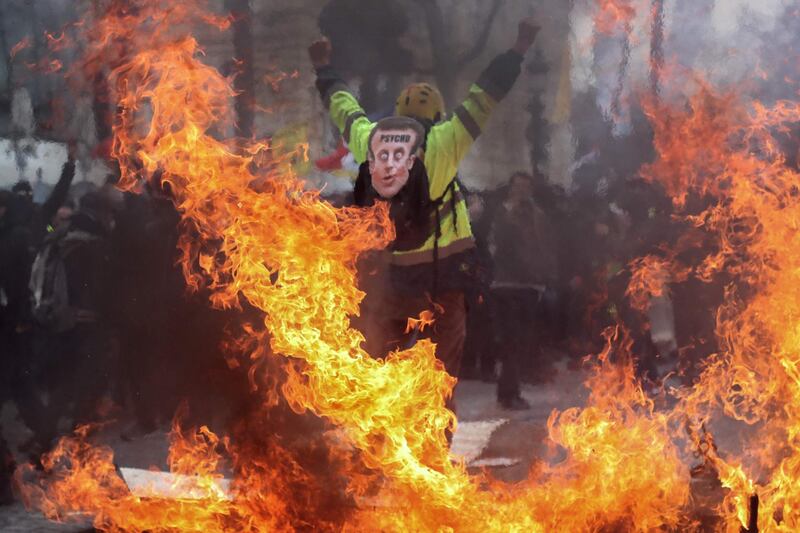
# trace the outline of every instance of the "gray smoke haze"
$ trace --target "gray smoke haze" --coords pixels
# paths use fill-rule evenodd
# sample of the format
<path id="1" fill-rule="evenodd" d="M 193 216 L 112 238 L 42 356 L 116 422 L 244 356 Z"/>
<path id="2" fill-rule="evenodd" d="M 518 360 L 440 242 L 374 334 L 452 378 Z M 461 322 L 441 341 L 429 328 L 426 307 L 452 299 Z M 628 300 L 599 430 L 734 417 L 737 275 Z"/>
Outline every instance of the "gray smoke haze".
<path id="1" fill-rule="evenodd" d="M 684 95 L 693 88 L 686 83 L 688 71 L 698 72 L 719 88 L 756 81 L 761 91 L 790 96 L 796 89 L 787 84 L 786 77 L 798 80 L 797 46 L 800 39 L 797 29 L 800 22 L 800 9 L 794 0 L 761 0 L 754 2 L 743 0 L 664 0 L 664 24 L 665 36 L 663 50 L 666 66 L 672 75 L 663 85 L 663 93 L 666 98 Z M 597 36 L 591 23 L 595 9 L 594 0 L 582 0 L 576 6 L 572 16 L 575 39 L 573 75 L 574 88 L 577 93 L 595 90 L 601 110 L 610 111 L 612 95 L 618 81 L 623 36 L 619 33 L 611 36 Z M 624 87 L 625 100 L 631 100 L 635 91 L 648 87 L 651 17 L 649 0 L 633 0 L 638 13 L 634 23 L 630 59 Z M 629 124 L 622 124 L 625 132 Z"/>
<path id="2" fill-rule="evenodd" d="M 45 183 L 55 183 L 68 153 L 63 142 L 66 138 L 74 139 L 81 143 L 79 152 L 82 156 L 77 169 L 78 182 L 84 178 L 101 183 L 109 170 L 100 162 L 92 160 L 88 155 L 96 141 L 90 95 L 76 95 L 69 90 L 63 71 L 47 75 L 37 71 L 37 64 L 57 56 L 66 66 L 81 52 L 78 32 L 73 29 L 69 37 L 79 40 L 77 47 L 60 51 L 54 55 L 48 49 L 47 31 L 57 39 L 69 25 L 88 12 L 91 2 L 84 0 L 3 0 L 0 4 L 0 187 L 6 187 L 21 179 L 34 180 L 39 174 Z"/>
<path id="3" fill-rule="evenodd" d="M 662 54 L 664 62 L 658 94 L 662 101 L 679 105 L 698 88 L 695 76 L 721 90 L 737 89 L 745 99 L 758 99 L 768 104 L 778 99 L 796 98 L 800 76 L 797 52 L 799 42 L 800 10 L 795 0 L 769 0 L 754 2 L 743 0 L 664 0 Z M 575 187 L 577 181 L 596 180 L 606 175 L 630 175 L 652 156 L 648 138 L 649 131 L 640 109 L 640 96 L 651 95 L 651 41 L 653 21 L 651 0 L 630 0 L 636 11 L 629 39 L 621 28 L 610 34 L 600 34 L 594 24 L 598 9 L 596 0 L 577 0 L 570 17 L 572 48 L 572 132 L 576 148 L 572 174 L 567 181 Z M 630 56 L 625 59 L 626 46 Z"/>
<path id="4" fill-rule="evenodd" d="M 430 39 L 421 0 L 393 0 L 386 5 L 401 14 L 381 23 L 381 10 L 365 0 L 335 0 L 328 2 L 303 2 L 297 8 L 314 26 L 325 20 L 329 31 L 337 33 L 336 8 L 344 13 L 343 36 L 351 35 L 352 13 L 357 12 L 362 28 L 354 42 L 342 44 L 341 56 L 357 56 L 358 60 L 348 60 L 355 84 L 373 112 L 389 108 L 399 87 L 414 77 L 436 80 L 453 91 L 452 108 L 484 63 L 512 41 L 517 19 L 531 14 L 540 19 L 543 27 L 530 63 L 536 53 L 549 70 L 542 76 L 531 75 L 500 109 L 492 131 L 488 131 L 464 166 L 467 181 L 476 186 L 494 186 L 508 176 L 508 167 L 525 167 L 523 152 L 531 151 L 530 161 L 554 181 L 569 186 L 577 169 L 586 164 L 604 165 L 598 154 L 613 162 L 630 152 L 630 146 L 614 145 L 614 138 L 634 142 L 637 92 L 650 89 L 651 0 L 630 0 L 637 14 L 627 43 L 621 33 L 600 36 L 593 25 L 597 0 L 503 0 L 483 53 L 450 80 L 436 70 L 435 41 Z M 797 89 L 784 79 L 798 79 L 797 47 L 800 18 L 796 0 L 664 0 L 664 29 L 663 54 L 666 67 L 703 72 L 707 79 L 720 87 L 748 83 L 747 90 L 765 100 L 795 97 Z M 31 113 L 36 117 L 52 98 L 63 92 L 63 79 L 26 74 L 18 63 L 35 61 L 44 55 L 43 30 L 57 31 L 91 4 L 88 0 L 0 0 L 0 88 L 0 138 L 21 137 L 17 122 L 11 119 L 11 102 L 23 88 L 32 103 Z M 443 55 L 445 64 L 453 54 L 463 53 L 480 34 L 492 2 L 436 0 L 444 16 L 450 50 Z M 23 170 L 11 141 L 0 144 L 0 186 L 17 180 L 21 170 L 29 180 L 41 166 L 46 182 L 57 176 L 63 152 L 55 146 L 34 150 L 36 158 Z M 677 99 L 693 89 L 686 75 L 671 75 L 662 87 L 662 97 Z M 251 0 L 257 13 L 285 10 L 289 3 L 276 0 Z M 314 124 L 326 118 L 308 113 L 289 117 L 272 115 L 266 120 Z M 541 105 L 545 130 L 529 125 L 525 139 L 526 123 L 535 123 L 533 114 L 507 111 Z M 9 50 L 26 36 L 34 41 L 11 65 L 7 60 Z M 90 143 L 93 135 L 83 125 L 69 125 Z M 304 47 L 298 44 L 292 53 L 300 58 L 295 67 L 304 69 Z M 564 92 L 572 95 L 570 109 L 564 112 Z M 280 51 L 261 48 L 258 59 Z M 370 77 L 377 64 L 388 71 Z M 368 44 L 385 37 L 386 42 L 377 48 Z M 315 36 L 302 30 L 302 43 Z M 89 102 L 74 102 L 75 106 L 88 106 Z M 327 5 L 327 17 L 318 16 Z M 363 5 L 372 6 L 371 10 L 356 9 Z M 561 75 L 566 65 L 570 76 Z M 547 161 L 538 156 L 544 151 Z"/>

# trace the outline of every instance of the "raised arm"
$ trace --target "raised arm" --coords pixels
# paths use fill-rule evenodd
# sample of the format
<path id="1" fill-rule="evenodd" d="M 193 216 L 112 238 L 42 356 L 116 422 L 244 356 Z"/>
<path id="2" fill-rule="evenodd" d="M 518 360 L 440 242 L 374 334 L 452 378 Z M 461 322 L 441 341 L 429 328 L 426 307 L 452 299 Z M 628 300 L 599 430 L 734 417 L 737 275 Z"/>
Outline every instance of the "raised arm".
<path id="1" fill-rule="evenodd" d="M 314 42 L 309 48 L 309 56 L 317 74 L 316 86 L 326 107 L 329 111 L 332 120 L 341 133 L 355 159 L 359 163 L 363 163 L 367 157 L 367 144 L 369 135 L 374 126 L 355 97 L 351 93 L 346 84 L 330 65 L 331 45 L 327 39 L 322 39 Z"/>
<path id="2" fill-rule="evenodd" d="M 75 175 L 75 156 L 76 146 L 74 142 L 68 143 L 68 157 L 62 168 L 62 171 L 58 181 L 47 199 L 42 206 L 42 220 L 45 225 L 49 224 L 51 220 L 58 210 L 66 201 L 69 195 L 69 191 Z"/>
<path id="3" fill-rule="evenodd" d="M 451 118 L 433 127 L 429 134 L 425 160 L 431 181 L 431 193 L 435 198 L 442 193 L 455 174 L 461 161 L 480 134 L 498 102 L 504 98 L 513 86 L 521 71 L 521 65 L 524 55 L 534 42 L 539 28 L 530 18 L 519 23 L 516 42 L 512 48 L 494 58 L 478 79 L 470 88 L 467 98 L 455 109 Z"/>

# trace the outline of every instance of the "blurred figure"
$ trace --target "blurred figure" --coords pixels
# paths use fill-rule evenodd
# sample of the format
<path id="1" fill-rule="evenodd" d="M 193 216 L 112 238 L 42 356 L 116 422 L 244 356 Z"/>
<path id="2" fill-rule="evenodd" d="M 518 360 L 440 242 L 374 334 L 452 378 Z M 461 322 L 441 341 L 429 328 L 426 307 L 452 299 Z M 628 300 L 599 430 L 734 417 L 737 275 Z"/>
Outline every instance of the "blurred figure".
<path id="1" fill-rule="evenodd" d="M 0 506 L 10 505 L 14 501 L 11 484 L 14 467 L 14 463 L 13 458 L 2 435 L 2 426 L 0 423 Z"/>
<path id="2" fill-rule="evenodd" d="M 729 272 L 721 271 L 709 280 L 702 280 L 695 276 L 690 276 L 682 283 L 673 283 L 671 287 L 673 306 L 678 311 L 674 314 L 676 341 L 678 348 L 678 373 L 687 385 L 691 385 L 701 375 L 704 360 L 710 355 L 718 352 L 720 348 L 716 333 L 717 323 L 717 312 L 725 299 L 726 287 L 735 282 L 734 278 Z M 673 238 L 680 236 L 682 240 L 692 244 L 678 254 L 677 259 L 681 264 L 692 265 L 698 264 L 706 257 L 707 251 L 717 246 L 715 235 L 685 220 L 676 223 L 672 229 Z M 715 200 L 711 195 L 701 195 L 693 191 L 687 197 L 685 212 L 690 215 L 698 215 L 711 206 Z"/>
<path id="3" fill-rule="evenodd" d="M 121 436 L 125 441 L 151 432 L 172 420 L 178 406 L 185 400 L 199 419 L 195 423 L 224 428 L 228 417 L 238 417 L 249 393 L 246 373 L 229 367 L 225 358 L 220 357 L 221 346 L 229 334 L 245 323 L 257 322 L 258 314 L 251 316 L 247 305 L 241 310 L 213 310 L 208 304 L 209 292 L 205 289 L 193 290 L 188 287 L 179 260 L 180 214 L 174 205 L 168 183 L 154 180 L 146 184 L 142 194 L 124 194 L 115 213 L 115 225 L 110 239 L 114 288 L 112 330 L 119 345 L 113 384 L 114 399 L 131 417 L 121 429 Z"/>
<path id="4" fill-rule="evenodd" d="M 619 270 L 609 281 L 609 299 L 616 312 L 615 320 L 627 329 L 633 342 L 632 351 L 637 360 L 636 368 L 642 379 L 657 388 L 660 383 L 660 372 L 657 366 L 675 351 L 673 316 L 666 315 L 672 313 L 672 306 L 663 301 L 667 296 L 668 292 L 659 300 L 651 299 L 648 310 L 634 309 L 626 293 L 631 277 L 630 265 L 633 260 L 650 255 L 659 255 L 662 244 L 670 241 L 671 202 L 660 187 L 637 178 L 622 180 L 612 195 L 610 209 L 617 222 L 618 239 L 620 243 L 618 250 L 619 258 L 625 267 Z M 660 319 L 658 335 L 654 336 L 653 317 Z M 671 331 L 664 331 L 666 323 Z M 663 341 L 657 345 L 655 340 Z"/>
<path id="5" fill-rule="evenodd" d="M 534 168 L 533 179 L 533 195 L 536 206 L 544 212 L 552 232 L 558 232 L 558 239 L 555 233 L 550 233 L 548 246 L 556 264 L 557 280 L 548 285 L 542 297 L 542 302 L 540 318 L 543 335 L 541 339 L 543 348 L 562 348 L 567 338 L 567 302 L 570 278 L 564 275 L 569 270 L 564 268 L 567 259 L 568 249 L 568 242 L 565 229 L 569 223 L 568 202 L 567 194 L 561 186 L 551 183 L 538 169 Z"/>
<path id="6" fill-rule="evenodd" d="M 186 320 L 185 283 L 176 259 L 180 216 L 168 196 L 158 185 L 148 183 L 143 194 L 124 194 L 124 206 L 118 213 L 112 239 L 113 272 L 116 286 L 115 305 L 120 337 L 120 359 L 117 396 L 120 403 L 127 406 L 135 418 L 136 427 L 126 428 L 124 439 L 136 432 L 149 433 L 172 416 L 185 389 L 182 384 L 188 371 L 183 367 L 186 347 L 182 332 L 195 326 Z"/>
<path id="7" fill-rule="evenodd" d="M 113 225 L 113 215 L 105 198 L 100 193 L 88 193 L 81 198 L 79 208 L 63 227 L 46 238 L 32 268 L 30 287 L 32 298 L 31 314 L 38 330 L 34 352 L 39 365 L 39 377 L 50 398 L 45 411 L 34 426 L 39 451 L 46 450 L 57 435 L 58 420 L 67 415 L 76 423 L 89 422 L 98 419 L 100 400 L 108 391 L 116 351 L 112 326 L 113 309 L 110 298 L 113 294 L 110 272 L 109 235 Z"/>
<path id="8" fill-rule="evenodd" d="M 10 389 L 24 422 L 36 433 L 42 428 L 42 415 L 43 403 L 37 392 L 36 382 L 40 369 L 33 351 L 34 332 L 30 306 L 29 279 L 33 260 L 48 232 L 48 227 L 58 210 L 66 202 L 75 173 L 75 143 L 70 143 L 68 147 L 68 158 L 63 167 L 58 183 L 42 206 L 33 202 L 34 191 L 29 182 L 21 180 L 12 187 L 13 198 L 6 215 L 7 219 L 2 255 L 4 286 L 6 319 L 9 323 L 5 331 L 9 376 L 13 376 Z"/>
<path id="9" fill-rule="evenodd" d="M 463 366 L 461 376 L 468 379 L 479 378 L 485 381 L 495 381 L 494 338 L 491 293 L 492 269 L 492 259 L 489 247 L 489 234 L 491 229 L 492 217 L 488 203 L 483 194 L 476 192 L 468 192 L 466 200 L 476 245 L 475 275 L 475 283 L 468 287 L 465 293 L 467 308 L 467 325 Z"/>
<path id="10" fill-rule="evenodd" d="M 51 221 L 50 229 L 53 231 L 57 231 L 65 227 L 74 213 L 74 207 L 69 203 L 59 208 Z"/>
<path id="11" fill-rule="evenodd" d="M 13 185 L 11 191 L 19 200 L 23 205 L 28 205 L 33 204 L 33 190 L 29 180 L 21 179 Z"/>
<path id="12" fill-rule="evenodd" d="M 7 330 L 16 328 L 18 321 L 22 319 L 22 314 L 26 296 L 26 274 L 28 263 L 28 250 L 24 232 L 14 224 L 16 200 L 13 193 L 6 191 L 0 191 L 0 326 Z"/>
<path id="13" fill-rule="evenodd" d="M 510 179 L 506 196 L 498 207 L 489 239 L 494 265 L 494 276 L 492 290 L 498 327 L 497 331 L 502 349 L 502 368 L 498 382 L 497 395 L 500 405 L 507 409 L 526 409 L 530 406 L 520 395 L 520 381 L 521 363 L 535 360 L 541 365 L 540 332 L 536 330 L 537 315 L 548 287 L 555 287 L 558 279 L 557 259 L 553 242 L 553 231 L 544 211 L 537 206 L 534 199 L 533 178 L 528 173 L 517 172 Z"/>
<path id="14" fill-rule="evenodd" d="M 610 208 L 609 194 L 609 183 L 616 179 L 613 171 L 606 175 L 596 175 L 596 181 L 587 180 L 571 196 L 568 212 L 562 231 L 566 242 L 566 259 L 563 263 L 562 276 L 569 291 L 567 302 L 567 337 L 569 341 L 569 353 L 573 358 L 573 365 L 589 353 L 598 353 L 603 347 L 602 331 L 615 323 L 616 308 L 609 303 L 609 281 L 625 267 L 622 247 L 625 231 L 624 218 L 617 217 Z"/>
<path id="15" fill-rule="evenodd" d="M 25 189 L 18 187 L 16 193 L 0 190 L 0 405 L 12 399 L 16 404 L 22 420 L 31 428 L 37 428 L 42 406 L 35 383 L 35 365 L 31 352 L 32 329 L 30 323 L 30 312 L 28 282 L 32 256 L 29 248 L 30 234 L 26 226 L 18 224 L 18 209 L 27 202 Z"/>
<path id="16" fill-rule="evenodd" d="M 10 236 L 11 232 L 11 210 L 13 203 L 13 193 L 6 191 L 0 191 L 0 406 L 9 398 L 11 391 L 15 360 L 12 354 L 11 343 L 14 335 L 13 331 L 16 324 L 14 314 L 9 307 L 9 299 L 8 294 L 15 282 L 13 274 L 9 269 L 9 260 L 13 254 L 13 247 Z M 9 504 L 13 502 L 11 491 L 11 476 L 13 469 L 13 461 L 3 436 L 3 428 L 0 424 L 0 506 Z"/>
<path id="17" fill-rule="evenodd" d="M 69 144 L 68 159 L 63 165 L 61 174 L 57 183 L 48 197 L 41 205 L 34 203 L 34 189 L 28 181 L 22 180 L 16 183 L 12 188 L 16 201 L 16 205 L 14 209 L 14 224 L 25 228 L 28 233 L 28 245 L 34 254 L 47 234 L 47 229 L 58 210 L 66 203 L 75 174 L 75 161 L 74 156 L 76 149 L 75 144 Z"/>

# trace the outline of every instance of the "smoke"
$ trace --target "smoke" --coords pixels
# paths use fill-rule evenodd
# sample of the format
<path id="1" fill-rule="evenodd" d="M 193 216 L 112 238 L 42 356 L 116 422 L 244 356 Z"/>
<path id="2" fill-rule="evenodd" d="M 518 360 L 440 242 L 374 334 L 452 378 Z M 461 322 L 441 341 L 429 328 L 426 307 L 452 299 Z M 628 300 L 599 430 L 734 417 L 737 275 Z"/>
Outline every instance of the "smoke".
<path id="1" fill-rule="evenodd" d="M 89 3 L 82 0 L 69 1 L 59 0 L 6 0 L 0 3 L 0 95 L 0 187 L 6 187 L 21 179 L 33 180 L 40 173 L 44 183 L 55 184 L 67 154 L 66 141 L 78 142 L 78 178 L 101 184 L 109 171 L 103 162 L 92 158 L 91 151 L 98 141 L 92 111 L 92 94 L 84 93 L 65 100 L 64 96 L 77 81 L 74 72 L 67 76 L 66 69 L 73 64 L 79 50 L 58 45 L 60 39 L 80 41 L 79 31 L 74 25 Z M 57 60 L 60 67 L 49 69 L 52 60 Z"/>
<path id="2" fill-rule="evenodd" d="M 682 72 L 703 72 L 709 82 L 720 87 L 759 81 L 759 89 L 785 87 L 784 74 L 797 75 L 797 64 L 787 60 L 787 51 L 796 50 L 799 38 L 796 29 L 799 11 L 787 0 L 768 0 L 761 2 L 749 2 L 745 0 L 697 0 L 690 2 L 667 0 L 664 4 L 664 32 L 663 52 L 666 68 L 673 74 Z M 596 13 L 595 1 L 585 0 L 576 6 L 572 16 L 575 35 L 573 79 L 576 92 L 596 91 L 598 107 L 608 111 L 613 104 L 612 95 L 618 81 L 627 36 L 622 28 L 608 36 L 598 35 L 596 27 L 591 22 Z M 636 13 L 629 38 L 631 49 L 624 93 L 629 98 L 647 85 L 650 68 L 649 58 L 652 15 L 649 0 L 636 0 Z M 666 94 L 673 96 L 684 95 L 693 89 L 682 85 L 686 77 L 672 76 L 674 83 L 667 83 Z"/>
<path id="3" fill-rule="evenodd" d="M 575 169 L 593 151 L 604 153 L 628 153 L 627 157 L 615 157 L 598 166 L 615 168 L 620 175 L 627 175 L 639 166 L 625 163 L 645 161 L 649 156 L 649 128 L 641 118 L 640 104 L 643 98 L 653 94 L 653 80 L 658 79 L 659 98 L 671 103 L 681 102 L 698 90 L 700 80 L 717 88 L 736 86 L 742 95 L 769 103 L 776 100 L 796 97 L 800 75 L 795 57 L 799 38 L 796 28 L 800 19 L 800 11 L 791 0 L 769 0 L 761 2 L 742 0 L 664 0 L 662 18 L 663 37 L 655 39 L 661 50 L 652 51 L 654 21 L 655 3 L 650 0 L 631 0 L 626 4 L 635 8 L 635 16 L 631 22 L 620 21 L 609 31 L 600 31 L 597 24 L 599 4 L 596 0 L 579 0 L 574 6 L 571 18 L 573 63 L 572 68 L 573 99 L 572 122 L 577 148 Z"/>

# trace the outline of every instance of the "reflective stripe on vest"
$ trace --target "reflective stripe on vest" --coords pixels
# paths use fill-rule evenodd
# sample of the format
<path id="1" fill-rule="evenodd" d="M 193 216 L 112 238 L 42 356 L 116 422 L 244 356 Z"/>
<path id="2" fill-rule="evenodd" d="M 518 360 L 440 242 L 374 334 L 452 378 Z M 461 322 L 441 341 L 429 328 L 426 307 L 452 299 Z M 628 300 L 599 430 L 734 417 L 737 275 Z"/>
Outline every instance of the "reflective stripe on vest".
<path id="1" fill-rule="evenodd" d="M 438 258 L 442 259 L 468 250 L 475 247 L 475 243 L 469 223 L 469 217 L 464 196 L 458 188 L 454 188 L 452 192 L 446 194 L 439 208 L 439 215 L 441 234 L 438 240 Z M 427 241 L 419 248 L 415 250 L 399 251 L 392 253 L 390 263 L 399 266 L 410 266 L 434 262 L 434 240 L 430 235 Z M 453 208 L 453 194 L 455 194 L 455 212 Z"/>
<path id="2" fill-rule="evenodd" d="M 433 248 L 429 249 L 422 249 L 410 252 L 394 253 L 391 256 L 390 263 L 399 266 L 410 266 L 427 263 L 432 263 L 434 259 L 433 254 Z M 440 260 L 448 257 L 468 250 L 475 247 L 475 242 L 473 237 L 465 237 L 450 243 L 444 246 L 439 246 L 438 254 Z"/>

